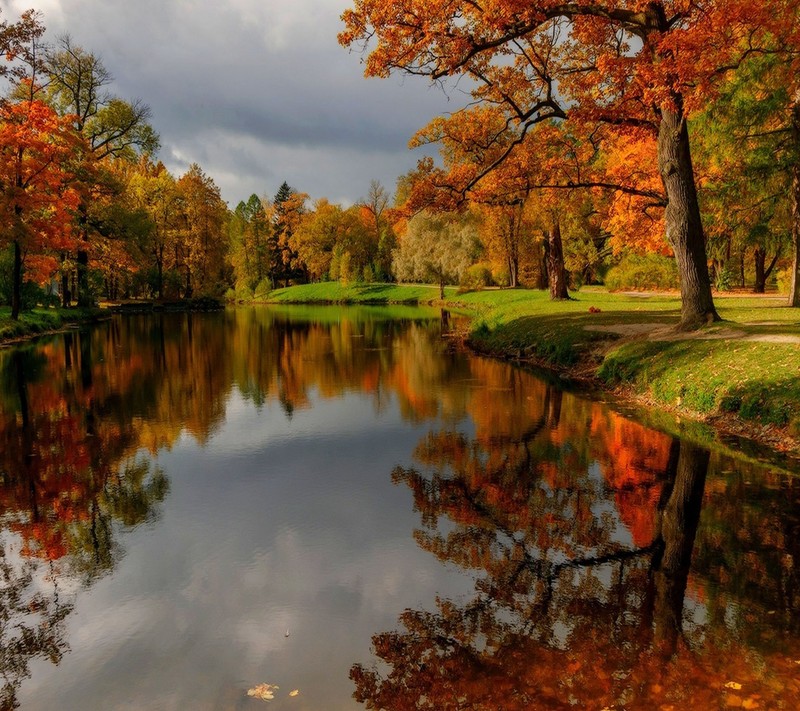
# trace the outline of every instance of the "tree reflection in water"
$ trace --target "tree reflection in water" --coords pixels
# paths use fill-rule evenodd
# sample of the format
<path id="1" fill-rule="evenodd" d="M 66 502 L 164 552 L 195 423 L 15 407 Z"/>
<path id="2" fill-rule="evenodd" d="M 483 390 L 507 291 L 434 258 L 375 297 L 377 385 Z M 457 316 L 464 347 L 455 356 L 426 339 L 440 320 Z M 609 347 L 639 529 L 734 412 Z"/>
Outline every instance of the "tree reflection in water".
<path id="1" fill-rule="evenodd" d="M 118 319 L 85 333 L 75 333 L 28 348 L 0 352 L 0 616 L 5 708 L 10 708 L 34 658 L 57 662 L 67 648 L 65 622 L 78 591 L 114 569 L 123 553 L 125 530 L 158 516 L 169 482 L 148 456 L 171 447 L 185 432 L 203 447 L 223 422 L 233 393 L 257 410 L 273 402 L 294 417 L 320 400 L 339 400 L 354 392 L 368 397 L 377 414 L 392 407 L 408 425 L 445 428 L 426 436 L 415 452 L 417 469 L 397 469 L 393 480 L 410 488 L 422 521 L 416 541 L 444 562 L 470 570 L 478 578 L 471 599 L 440 601 L 433 612 L 407 610 L 399 630 L 375 636 L 375 652 L 389 667 L 353 667 L 358 697 L 373 709 L 619 707 L 681 705 L 713 709 L 734 693 L 752 707 L 776 707 L 800 693 L 793 683 L 800 625 L 797 559 L 800 543 L 800 488 L 791 480 L 746 464 L 728 466 L 720 457 L 620 418 L 601 404 L 566 394 L 509 365 L 444 350 L 440 321 L 417 311 L 303 309 L 242 309 L 199 317 L 188 314 Z M 742 684 L 741 692 L 723 687 L 730 680 Z"/>
<path id="2" fill-rule="evenodd" d="M 545 389 L 524 427 L 478 417 L 475 438 L 451 430 L 428 435 L 416 450 L 417 468 L 394 470 L 393 480 L 410 488 L 423 525 L 414 535 L 419 545 L 445 562 L 476 571 L 474 596 L 465 600 L 438 599 L 435 612 L 407 609 L 400 617 L 400 628 L 373 636 L 377 666 L 355 664 L 351 670 L 356 699 L 368 708 L 389 710 L 615 708 L 794 708 L 800 687 L 794 684 L 798 643 L 786 634 L 797 622 L 797 609 L 782 592 L 788 584 L 764 585 L 758 597 L 741 598 L 739 585 L 721 585 L 713 570 L 692 570 L 692 552 L 698 542 L 701 549 L 751 547 L 747 559 L 761 558 L 762 565 L 795 555 L 773 540 L 752 541 L 760 534 L 700 523 L 711 454 L 704 448 L 651 431 L 553 389 Z M 760 514 L 773 518 L 785 512 L 777 497 Z M 513 387 L 493 405 L 508 416 Z M 730 512 L 747 507 L 743 500 L 714 503 Z M 715 602 L 727 609 L 721 619 L 711 619 Z M 732 578 L 751 575 L 745 566 L 728 572 Z M 783 606 L 782 615 L 765 614 L 775 606 Z M 724 479 L 716 479 L 714 490 L 725 487 Z M 776 617 L 792 621 L 787 630 Z M 790 588 L 798 582 L 792 569 Z M 756 625 L 757 638 L 746 630 Z"/>
<path id="3" fill-rule="evenodd" d="M 52 348 L 22 348 L 11 351 L 0 362 L 2 408 L 0 412 L 0 638 L 0 673 L 3 677 L 0 710 L 17 708 L 17 693 L 34 659 L 45 659 L 57 665 L 68 648 L 64 620 L 73 608 L 74 591 L 112 570 L 123 552 L 118 541 L 120 527 L 131 527 L 153 518 L 169 487 L 165 475 L 147 459 L 134 456 L 138 444 L 133 430 L 109 415 L 109 397 L 117 398 L 120 392 L 105 394 L 97 384 L 88 334 L 69 335 Z"/>

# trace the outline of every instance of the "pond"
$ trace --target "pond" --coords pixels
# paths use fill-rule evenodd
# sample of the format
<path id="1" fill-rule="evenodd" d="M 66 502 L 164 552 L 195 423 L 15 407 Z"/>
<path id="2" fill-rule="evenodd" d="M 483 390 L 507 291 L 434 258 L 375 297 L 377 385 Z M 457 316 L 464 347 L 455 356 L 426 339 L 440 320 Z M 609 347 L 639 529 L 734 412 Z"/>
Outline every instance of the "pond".
<path id="1" fill-rule="evenodd" d="M 723 454 L 648 428 L 596 400 L 563 390 L 530 372 L 463 352 L 446 336 L 447 322 L 437 311 L 414 308 L 238 308 L 219 313 L 132 315 L 0 352 L 0 662 L 3 679 L 0 709 L 282 709 L 334 711 L 353 709 L 568 709 L 797 708 L 800 684 L 800 480 L 782 468 Z"/>

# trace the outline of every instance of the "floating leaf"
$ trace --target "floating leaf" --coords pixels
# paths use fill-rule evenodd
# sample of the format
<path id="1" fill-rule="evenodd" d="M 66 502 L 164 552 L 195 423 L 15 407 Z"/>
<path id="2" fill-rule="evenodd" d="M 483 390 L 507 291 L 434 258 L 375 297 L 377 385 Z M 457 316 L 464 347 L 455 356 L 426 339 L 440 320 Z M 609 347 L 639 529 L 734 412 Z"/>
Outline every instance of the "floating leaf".
<path id="1" fill-rule="evenodd" d="M 295 697 L 299 695 L 299 690 L 295 689 L 296 690 L 292 690 L 289 694 L 290 697 Z"/>
<path id="2" fill-rule="evenodd" d="M 274 700 L 274 693 L 279 687 L 276 685 L 266 683 L 262 683 L 248 690 L 246 695 L 266 701 Z"/>
<path id="3" fill-rule="evenodd" d="M 742 689 L 742 685 L 739 683 L 732 681 L 730 681 L 725 684 L 725 688 L 728 688 L 733 690 L 737 690 L 737 691 Z"/>

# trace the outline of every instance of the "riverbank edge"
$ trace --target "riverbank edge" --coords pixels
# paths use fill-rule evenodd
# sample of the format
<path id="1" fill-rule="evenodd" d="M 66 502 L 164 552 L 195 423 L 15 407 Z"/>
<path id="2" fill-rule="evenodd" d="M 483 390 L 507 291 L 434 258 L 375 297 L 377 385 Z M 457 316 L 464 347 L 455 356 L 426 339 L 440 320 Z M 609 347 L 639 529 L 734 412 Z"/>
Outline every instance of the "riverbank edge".
<path id="1" fill-rule="evenodd" d="M 485 314 L 475 310 L 468 304 L 441 301 L 440 305 L 470 318 L 470 329 L 457 335 L 458 340 L 471 351 L 482 356 L 499 359 L 548 373 L 560 381 L 604 399 L 609 398 L 616 409 L 635 412 L 637 418 L 669 434 L 689 439 L 704 446 L 720 445 L 727 450 L 736 449 L 746 456 L 752 444 L 772 450 L 780 457 L 788 457 L 800 464 L 800 435 L 789 427 L 742 418 L 735 413 L 716 410 L 705 413 L 677 404 L 670 404 L 652 397 L 648 391 L 637 386 L 637 371 L 630 371 L 625 381 L 608 374 L 609 366 L 628 346 L 643 342 L 641 336 L 618 336 L 611 342 L 605 337 L 593 342 L 566 342 L 568 351 L 561 342 L 560 360 L 551 353 L 540 355 L 533 343 L 497 346 L 496 340 L 502 340 L 502 323 L 489 332 L 479 323 Z M 647 363 L 639 362 L 638 372 L 646 369 Z M 751 458 L 760 459 L 760 454 L 754 453 Z M 753 387 L 760 387 L 760 383 L 752 381 Z"/>
<path id="2" fill-rule="evenodd" d="M 451 335 L 475 353 L 512 362 L 549 373 L 564 383 L 570 383 L 603 398 L 612 398 L 617 408 L 636 410 L 636 417 L 648 419 L 659 429 L 707 445 L 718 443 L 726 449 L 748 449 L 748 442 L 774 450 L 777 455 L 800 459 L 800 431 L 791 427 L 744 418 L 735 413 L 715 409 L 704 413 L 675 402 L 670 403 L 654 398 L 638 377 L 648 366 L 647 360 L 627 359 L 624 378 L 615 368 L 627 347 L 642 344 L 641 334 L 623 335 L 590 331 L 595 319 L 591 309 L 570 315 L 576 322 L 552 339 L 552 324 L 546 323 L 550 313 L 526 316 L 529 326 L 524 336 L 514 332 L 515 315 L 489 291 L 461 294 L 451 287 L 444 300 L 437 298 L 412 299 L 370 298 L 357 285 L 352 285 L 336 298 L 305 298 L 304 287 L 291 287 L 268 295 L 262 303 L 305 305 L 423 305 L 443 308 L 469 318 L 468 327 Z M 677 311 L 661 313 L 636 314 L 636 319 L 660 319 L 666 328 L 677 321 Z M 702 359 L 700 341 L 686 341 L 684 345 Z M 754 389 L 767 389 L 767 384 L 758 380 L 748 380 L 747 385 Z M 596 301 L 597 294 L 590 294 L 591 300 Z M 698 390 L 706 385 L 697 381 Z"/>
<path id="3" fill-rule="evenodd" d="M 722 446 L 726 450 L 738 449 L 734 454 L 743 454 L 750 459 L 761 459 L 760 453 L 748 452 L 752 444 L 772 450 L 780 457 L 788 456 L 800 463 L 800 440 L 784 428 L 748 421 L 729 413 L 703 414 L 687 408 L 666 404 L 651 397 L 628 383 L 610 383 L 599 376 L 603 362 L 598 364 L 592 356 L 582 357 L 579 349 L 577 361 L 570 365 L 564 365 L 530 354 L 520 354 L 518 349 L 495 349 L 466 333 L 459 335 L 461 343 L 472 352 L 482 356 L 507 361 L 518 366 L 546 373 L 566 385 L 577 388 L 612 405 L 615 409 L 635 415 L 636 419 L 654 428 L 708 447 Z M 620 349 L 630 339 L 624 339 L 618 343 Z"/>
<path id="4" fill-rule="evenodd" d="M 31 312 L 23 312 L 17 322 L 5 317 L 0 317 L 0 347 L 7 347 L 24 343 L 38 338 L 63 332 L 73 327 L 92 324 L 110 319 L 112 315 L 110 309 L 99 307 L 78 307 L 80 308 L 35 309 Z"/>

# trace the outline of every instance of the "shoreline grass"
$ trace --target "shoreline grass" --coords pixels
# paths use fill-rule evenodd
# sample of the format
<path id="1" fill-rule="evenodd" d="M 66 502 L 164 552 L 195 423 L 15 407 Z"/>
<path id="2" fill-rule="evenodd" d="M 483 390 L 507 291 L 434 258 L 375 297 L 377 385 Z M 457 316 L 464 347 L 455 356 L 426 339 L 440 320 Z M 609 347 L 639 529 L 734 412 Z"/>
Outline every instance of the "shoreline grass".
<path id="1" fill-rule="evenodd" d="M 409 285 L 384 283 L 364 284 L 360 283 L 344 284 L 337 282 L 320 282 L 273 290 L 263 299 L 263 303 L 316 304 L 403 304 L 412 305 L 438 303 L 440 296 L 439 286 L 426 285 Z M 453 286 L 445 289 L 446 297 L 455 295 L 456 290 Z"/>
<path id="2" fill-rule="evenodd" d="M 11 343 L 62 329 L 69 324 L 89 322 L 95 321 L 106 316 L 108 311 L 98 308 L 38 308 L 20 313 L 19 320 L 15 321 L 11 319 L 11 307 L 0 307 L 0 344 Z"/>
<path id="3" fill-rule="evenodd" d="M 594 289 L 584 289 L 570 302 L 550 302 L 546 294 L 521 290 L 499 296 L 478 292 L 457 297 L 460 305 L 475 312 L 468 340 L 475 349 L 489 354 L 531 361 L 579 377 L 596 381 L 606 388 L 624 389 L 626 394 L 678 413 L 705 420 L 737 418 L 741 423 L 774 430 L 774 444 L 783 438 L 788 449 L 796 448 L 800 432 L 800 310 L 789 308 L 779 296 L 718 296 L 716 304 L 723 321 L 711 324 L 694 333 L 681 334 L 674 330 L 679 320 L 680 304 L 678 296 L 617 295 Z"/>

